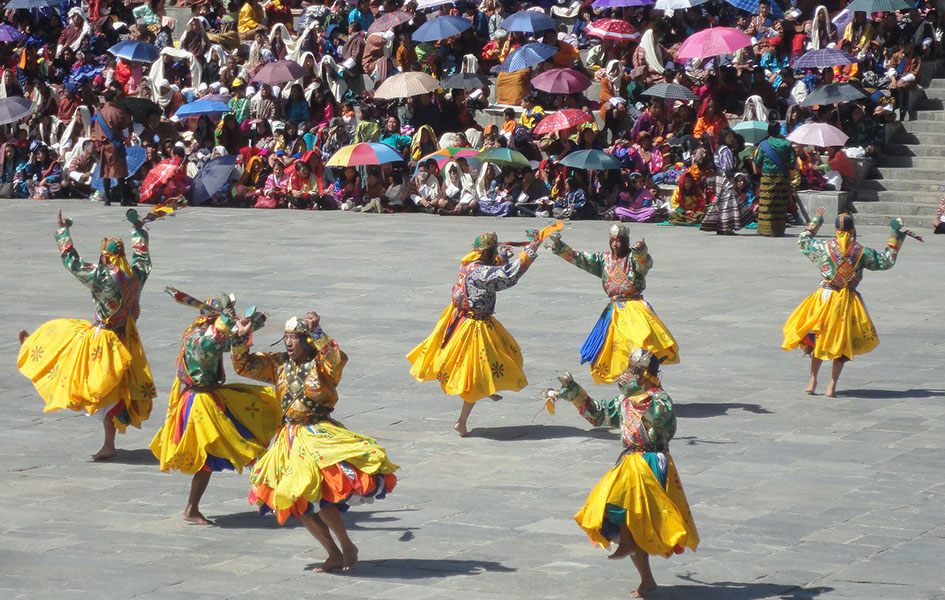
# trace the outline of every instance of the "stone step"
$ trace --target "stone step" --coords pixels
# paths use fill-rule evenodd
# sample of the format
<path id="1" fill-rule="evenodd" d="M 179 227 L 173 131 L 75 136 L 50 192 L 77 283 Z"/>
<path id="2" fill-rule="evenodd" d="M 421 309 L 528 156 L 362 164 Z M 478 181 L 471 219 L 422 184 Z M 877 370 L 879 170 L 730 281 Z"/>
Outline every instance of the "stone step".
<path id="1" fill-rule="evenodd" d="M 943 188 L 942 183 L 934 180 L 925 180 L 917 178 L 915 179 L 867 179 L 862 181 L 858 190 L 865 190 L 888 191 L 901 193 L 905 198 L 909 198 L 912 193 L 941 193 Z"/>
<path id="2" fill-rule="evenodd" d="M 919 120 L 923 120 L 921 116 L 923 111 L 942 111 L 945 107 L 945 101 L 940 99 L 924 98 L 919 98 L 913 107 L 919 111 Z M 928 119 L 931 120 L 942 120 L 940 119 Z"/>
<path id="3" fill-rule="evenodd" d="M 928 168 L 901 166 L 879 166 L 876 169 L 880 176 L 873 179 L 880 180 L 893 180 L 936 181 L 942 179 L 945 172 L 943 161 L 937 159 L 933 159 Z"/>
<path id="4" fill-rule="evenodd" d="M 858 212 L 855 216 L 855 221 L 858 226 L 879 226 L 888 227 L 892 219 L 901 218 L 906 228 L 911 229 L 917 232 L 921 235 L 925 235 L 931 226 L 932 217 L 912 215 L 904 215 L 897 212 L 891 212 L 887 213 L 881 212 L 872 213 L 862 212 Z M 861 204 L 857 204 L 855 209 L 860 210 Z"/>
<path id="5" fill-rule="evenodd" d="M 941 157 L 945 158 L 945 145 L 931 144 L 913 144 L 893 143 L 886 146 L 886 154 L 894 156 L 914 156 Z"/>
<path id="6" fill-rule="evenodd" d="M 855 206 L 858 215 L 870 214 L 877 215 L 892 215 L 891 219 L 897 216 L 904 217 L 916 217 L 925 218 L 930 221 L 936 214 L 938 206 L 901 202 L 892 202 L 880 201 L 870 202 L 856 201 Z"/>
<path id="7" fill-rule="evenodd" d="M 945 87 L 928 87 L 922 90 L 926 99 L 941 100 L 945 100 Z M 933 80 L 934 82 L 939 80 Z"/>
<path id="8" fill-rule="evenodd" d="M 911 133 L 945 133 L 945 120 L 916 120 L 914 121 L 904 121 L 900 123 L 904 131 Z"/>
<path id="9" fill-rule="evenodd" d="M 938 157 L 899 155 L 885 154 L 878 159 L 877 166 L 880 169 L 889 167 L 894 168 L 915 168 L 925 170 L 932 170 L 945 172 L 945 161 Z"/>
<path id="10" fill-rule="evenodd" d="M 911 203 L 917 205 L 937 207 L 943 195 L 941 191 L 937 192 L 915 192 L 906 194 L 898 191 L 879 190 L 860 188 L 856 192 L 856 204 L 862 203 L 885 202 L 894 204 L 905 202 Z"/>
<path id="11" fill-rule="evenodd" d="M 945 131 L 934 132 L 919 132 L 901 131 L 895 136 L 894 141 L 898 143 L 907 144 L 938 145 L 945 145 Z"/>

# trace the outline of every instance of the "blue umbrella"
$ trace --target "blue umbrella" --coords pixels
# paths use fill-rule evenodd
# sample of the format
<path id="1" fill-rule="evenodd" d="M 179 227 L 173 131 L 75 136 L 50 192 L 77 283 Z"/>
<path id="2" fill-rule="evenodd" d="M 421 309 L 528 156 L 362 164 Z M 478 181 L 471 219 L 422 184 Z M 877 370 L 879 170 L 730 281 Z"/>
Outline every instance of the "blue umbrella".
<path id="1" fill-rule="evenodd" d="M 560 160 L 559 164 L 569 167 L 578 169 L 595 170 L 613 170 L 620 169 L 620 162 L 612 156 L 602 151 L 593 149 L 575 151 L 570 153 Z"/>
<path id="2" fill-rule="evenodd" d="M 876 12 L 893 12 L 899 10 L 906 10 L 912 7 L 913 3 L 907 0 L 855 0 L 848 5 L 846 9 L 852 12 L 860 11 L 869 13 Z"/>
<path id="3" fill-rule="evenodd" d="M 75 93 L 80 87 L 84 80 L 92 81 L 96 77 L 103 73 L 105 65 L 93 65 L 85 64 L 73 70 L 64 80 L 63 85 L 70 93 Z"/>
<path id="4" fill-rule="evenodd" d="M 510 32 L 515 31 L 529 33 L 535 33 L 555 29 L 555 21 L 550 17 L 541 12 L 527 10 L 523 10 L 512 15 L 503 20 L 502 24 L 502 28 Z"/>
<path id="5" fill-rule="evenodd" d="M 19 9 L 37 9 L 60 5 L 66 2 L 68 0 L 11 0 L 4 8 L 8 10 Z"/>
<path id="6" fill-rule="evenodd" d="M 753 14 L 759 14 L 759 0 L 724 0 L 729 4 L 737 8 Z M 775 19 L 783 19 L 784 14 L 776 0 L 770 0 L 771 14 Z"/>
<path id="7" fill-rule="evenodd" d="M 147 150 L 140 146 L 126 147 L 126 161 L 128 174 L 131 176 L 143 166 L 147 160 Z M 91 181 L 91 187 L 97 191 L 104 192 L 104 181 L 100 174 L 101 164 L 99 163 L 96 168 Z M 111 179 L 111 185 L 117 185 L 117 179 Z"/>
<path id="8" fill-rule="evenodd" d="M 430 20 L 419 27 L 413 34 L 412 39 L 418 42 L 431 42 L 440 40 L 455 36 L 460 34 L 466 30 L 472 28 L 472 22 L 466 18 L 454 16 L 442 16 Z"/>
<path id="9" fill-rule="evenodd" d="M 557 48 L 553 46 L 541 43 L 531 43 L 524 45 L 510 53 L 506 59 L 500 66 L 500 72 L 511 72 L 529 68 L 548 60 L 558 52 Z"/>
<path id="10" fill-rule="evenodd" d="M 851 54 L 839 49 L 823 48 L 825 49 L 812 50 L 808 52 L 796 59 L 792 66 L 795 69 L 815 69 L 843 65 L 855 64 L 858 60 Z"/>
<path id="11" fill-rule="evenodd" d="M 159 55 L 159 51 L 156 46 L 148 43 L 132 40 L 126 40 L 118 43 L 107 50 L 116 57 L 123 58 L 127 60 L 148 63 L 152 63 L 156 61 Z"/>
<path id="12" fill-rule="evenodd" d="M 180 119 L 196 116 L 212 114 L 218 114 L 231 112 L 231 109 L 225 104 L 221 102 L 204 100 L 200 100 L 193 102 L 182 105 L 175 113 L 174 116 Z"/>
<path id="13" fill-rule="evenodd" d="M 236 155 L 224 155 L 208 161 L 200 170 L 193 179 L 191 204 L 197 205 L 202 204 L 219 191 L 227 184 L 236 162 Z"/>

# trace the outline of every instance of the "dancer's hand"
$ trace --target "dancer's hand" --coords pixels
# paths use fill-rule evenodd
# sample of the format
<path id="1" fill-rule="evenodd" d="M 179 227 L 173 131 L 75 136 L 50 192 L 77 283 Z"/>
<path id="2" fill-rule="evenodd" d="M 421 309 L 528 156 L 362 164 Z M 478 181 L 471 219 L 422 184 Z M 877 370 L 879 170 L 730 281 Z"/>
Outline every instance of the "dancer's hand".
<path id="1" fill-rule="evenodd" d="M 250 319 L 243 317 L 238 317 L 236 320 L 236 327 L 235 331 L 237 336 L 242 337 L 248 336 L 252 331 L 252 322 Z"/>
<path id="2" fill-rule="evenodd" d="M 538 249 L 541 243 L 541 241 L 537 239 L 533 239 L 528 245 L 527 248 L 533 251 L 533 252 L 537 252 Z"/>
<path id="3" fill-rule="evenodd" d="M 60 208 L 57 215 L 57 226 L 60 228 L 64 228 L 68 227 L 70 223 L 69 220 L 64 218 Z"/>
<path id="4" fill-rule="evenodd" d="M 320 316 L 314 311 L 308 311 L 304 320 L 304 322 L 310 331 L 314 329 L 319 326 L 320 322 Z"/>
<path id="5" fill-rule="evenodd" d="M 644 249 L 646 245 L 645 240 L 646 239 L 642 238 L 640 240 L 635 243 L 632 249 L 632 250 L 636 251 L 640 251 Z"/>
<path id="6" fill-rule="evenodd" d="M 825 207 L 821 206 L 821 208 L 820 206 L 814 214 L 818 217 L 823 217 L 825 213 Z"/>

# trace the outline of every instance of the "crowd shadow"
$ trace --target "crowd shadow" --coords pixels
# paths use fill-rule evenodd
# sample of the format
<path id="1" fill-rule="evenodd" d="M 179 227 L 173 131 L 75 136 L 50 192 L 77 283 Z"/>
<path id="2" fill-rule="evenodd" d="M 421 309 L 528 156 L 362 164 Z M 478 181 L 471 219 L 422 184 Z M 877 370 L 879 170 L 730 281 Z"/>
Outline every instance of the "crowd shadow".
<path id="1" fill-rule="evenodd" d="M 659 588 L 651 594 L 654 600 L 676 598 L 684 598 L 688 600 L 764 600 L 768 599 L 789 600 L 809 600 L 831 592 L 834 588 L 827 586 L 821 586 L 809 588 L 788 584 L 753 582 L 733 582 L 729 581 L 713 582 L 701 582 L 690 576 L 678 576 L 678 578 L 701 585 L 676 585 Z"/>
<path id="2" fill-rule="evenodd" d="M 132 465 L 157 465 L 160 463 L 149 448 L 140 448 L 132 450 L 116 449 L 116 456 L 106 460 L 98 462 L 105 463 L 114 463 Z"/>
<path id="3" fill-rule="evenodd" d="M 472 576 L 488 572 L 505 573 L 516 572 L 514 568 L 507 567 L 498 562 L 474 560 L 398 558 L 370 560 L 359 561 L 355 568 L 345 573 L 360 578 L 375 578 L 411 580 L 445 578 L 455 576 Z M 306 566 L 306 570 L 310 570 L 322 564 L 316 561 Z"/>
<path id="4" fill-rule="evenodd" d="M 741 403 L 675 403 L 674 409 L 680 417 L 689 418 L 707 418 L 727 415 L 729 410 L 741 410 L 755 414 L 774 414 L 773 412 L 757 404 Z"/>
<path id="5" fill-rule="evenodd" d="M 895 390 L 869 389 L 841 389 L 836 392 L 837 397 L 842 397 L 872 399 L 918 399 L 934 397 L 945 397 L 945 390 L 921 389 Z"/>
<path id="6" fill-rule="evenodd" d="M 542 440 L 557 439 L 573 437 L 586 437 L 609 440 L 615 440 L 619 438 L 619 434 L 612 430 L 598 428 L 589 430 L 571 426 L 534 424 L 535 425 L 522 425 L 486 428 L 479 427 L 471 430 L 468 437 L 488 439 L 495 441 L 509 441 L 525 439 Z"/>

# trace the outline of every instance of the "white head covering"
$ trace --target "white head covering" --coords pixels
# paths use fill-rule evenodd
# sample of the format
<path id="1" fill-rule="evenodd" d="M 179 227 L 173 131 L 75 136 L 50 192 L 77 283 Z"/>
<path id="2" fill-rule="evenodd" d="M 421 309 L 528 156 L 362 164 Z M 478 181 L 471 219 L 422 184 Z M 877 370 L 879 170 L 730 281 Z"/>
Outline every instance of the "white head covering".
<path id="1" fill-rule="evenodd" d="M 661 74 L 665 71 L 665 67 L 662 61 L 662 55 L 657 47 L 653 29 L 649 29 L 642 34 L 639 45 L 644 48 L 644 50 L 647 66 L 654 71 Z"/>

